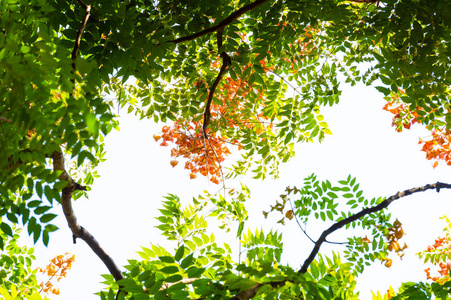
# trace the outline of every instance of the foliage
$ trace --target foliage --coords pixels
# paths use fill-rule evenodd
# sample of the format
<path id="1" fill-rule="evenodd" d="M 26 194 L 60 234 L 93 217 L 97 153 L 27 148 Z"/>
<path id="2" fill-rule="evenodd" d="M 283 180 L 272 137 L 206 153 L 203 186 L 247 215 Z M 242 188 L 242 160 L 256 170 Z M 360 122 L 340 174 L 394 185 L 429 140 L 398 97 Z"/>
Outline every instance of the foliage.
<path id="1" fill-rule="evenodd" d="M 59 282 L 62 278 L 66 277 L 67 273 L 70 269 L 72 264 L 75 260 L 75 255 L 70 255 L 70 253 L 65 253 L 65 255 L 58 255 L 52 259 L 48 265 L 44 268 L 39 268 L 36 270 L 49 278 L 46 282 L 41 282 L 40 285 L 41 289 L 40 292 L 49 293 L 57 295 L 61 294 L 59 288 L 55 287 L 54 286 L 51 281 L 55 279 Z"/>
<path id="2" fill-rule="evenodd" d="M 323 107 L 338 104 L 341 83 L 374 85 L 387 99 L 386 109 L 394 114 L 394 124 L 399 131 L 417 122 L 432 131 L 432 138 L 420 141 L 428 159 L 450 161 L 449 134 L 451 128 L 450 83 L 451 2 L 438 0 L 334 0 L 312 1 L 225 0 L 167 1 L 130 0 L 124 1 L 9 0 L 0 2 L 0 248 L 8 251 L 1 257 L 7 266 L 5 275 L 12 281 L 29 286 L 30 297 L 41 297 L 34 292 L 33 274 L 29 270 L 17 273 L 16 268 L 29 265 L 32 253 L 16 250 L 14 227 L 21 223 L 36 242 L 41 240 L 46 246 L 57 227 L 52 222 L 56 215 L 54 210 L 60 203 L 74 237 L 86 241 L 106 264 L 113 276 L 106 276 L 110 290 L 101 294 L 104 299 L 129 298 L 135 299 L 203 297 L 262 298 L 355 298 L 353 277 L 361 273 L 364 267 L 377 259 L 390 266 L 389 251 L 401 256 L 404 249 L 397 241 L 403 236 L 402 224 L 383 211 L 393 201 L 405 195 L 397 194 L 387 198 L 365 198 L 354 178 L 350 177 L 333 185 L 328 181 L 318 181 L 314 175 L 306 178 L 302 188 L 289 188 L 272 210 L 283 212 L 281 221 L 296 219 L 300 227 L 312 220 L 331 223 L 302 267 L 298 269 L 281 264 L 283 246 L 279 232 L 244 231 L 248 215 L 242 202 L 250 196 L 247 187 L 227 193 L 224 181 L 252 172 L 254 178 L 278 177 L 278 166 L 293 157 L 295 143 L 321 141 L 331 132 L 321 113 Z M 170 251 L 155 245 L 143 249 L 141 261 L 130 261 L 126 272 L 121 272 L 87 230 L 79 225 L 72 209 L 72 201 L 87 195 L 96 176 L 96 166 L 104 160 L 104 137 L 118 126 L 116 107 L 163 124 L 162 133 L 153 136 L 163 147 L 173 143 L 171 165 L 176 166 L 182 157 L 192 179 L 200 174 L 224 186 L 224 196 L 204 194 L 184 209 L 176 195 L 167 195 L 159 218 L 162 235 L 177 245 Z M 362 229 L 362 235 L 349 237 L 344 255 L 347 262 L 342 263 L 339 255 L 315 257 L 329 232 L 350 227 Z M 217 244 L 207 225 L 207 218 L 218 219 L 221 228 L 229 230 L 237 223 L 236 235 L 246 252 L 246 259 L 233 262 L 230 247 Z M 445 286 L 405 283 L 396 297 L 441 295 Z M 242 156 L 227 169 L 222 166 L 233 145 Z M 14 298 L 23 290 L 6 284 L 1 291 L 5 298 Z M 447 184 L 438 183 L 408 190 L 408 194 L 429 189 L 449 188 Z"/>
<path id="3" fill-rule="evenodd" d="M 434 245 L 428 246 L 427 250 L 419 253 L 420 258 L 423 258 L 425 263 L 433 263 L 434 265 L 439 267 L 438 276 L 431 276 L 431 269 L 427 268 L 425 271 L 427 275 L 427 278 L 439 283 L 444 283 L 450 281 L 451 263 L 450 256 L 451 252 L 451 221 L 445 216 L 442 218 L 446 221 L 447 225 L 444 229 L 445 235 L 444 237 L 440 237 L 436 239 Z"/>
<path id="4" fill-rule="evenodd" d="M 393 263 L 388 254 L 393 251 L 402 258 L 406 245 L 399 247 L 399 241 L 404 235 L 401 223 L 397 220 L 389 224 L 390 215 L 383 210 L 368 214 L 337 228 L 351 229 L 345 253 L 346 262 L 342 262 L 339 254 L 334 253 L 330 256 L 320 255 L 309 263 L 307 272 L 282 263 L 283 246 L 281 233 L 273 231 L 265 232 L 261 229 L 251 230 L 244 234 L 241 226 L 236 227 L 241 246 L 238 261 L 233 261 L 231 247 L 226 244 L 220 245 L 215 242 L 215 235 L 208 223 L 215 220 L 218 215 L 223 215 L 231 221 L 242 222 L 238 215 L 245 215 L 244 206 L 237 209 L 235 200 L 229 202 L 221 196 L 211 197 L 199 196 L 183 208 L 178 197 L 170 194 L 163 203 L 163 207 L 157 220 L 161 222 L 157 227 L 168 240 L 174 241 L 172 250 L 153 244 L 149 247 L 143 247 L 139 254 L 143 260 L 129 260 L 125 279 L 116 281 L 109 275 L 104 276 L 109 289 L 100 293 L 102 299 L 115 299 L 117 294 L 124 299 L 218 299 L 226 298 L 239 299 L 335 299 L 358 299 L 358 294 L 355 290 L 356 279 L 366 266 L 378 259 L 388 267 Z M 381 203 L 386 199 L 365 200 L 355 178 L 349 177 L 334 186 L 328 181 L 319 181 L 314 174 L 304 179 L 304 188 L 287 188 L 287 193 L 281 196 L 282 201 L 273 206 L 273 210 L 284 214 L 284 205 L 293 202 L 294 218 L 301 223 L 311 222 L 313 217 L 323 223 L 327 217 L 337 224 L 353 217 L 357 212 Z M 416 297 L 427 299 L 433 294 L 440 299 L 447 293 L 449 284 L 439 285 L 435 283 L 404 283 L 397 294 L 393 291 L 386 295 L 396 299 L 407 299 Z M 339 204 L 345 204 L 342 213 L 338 213 Z M 373 299 L 385 299 L 379 294 L 375 294 Z M 365 237 L 353 234 L 367 232 Z M 346 199 L 346 203 L 340 203 L 337 199 Z M 299 194 L 299 199 L 292 201 L 296 194 Z M 334 212 L 322 214 L 321 210 Z M 320 211 L 313 214 L 307 210 Z"/>
<path id="5" fill-rule="evenodd" d="M 233 203 L 224 203 L 225 199 L 216 199 L 218 204 L 213 208 L 205 206 L 205 200 L 193 199 L 193 203 L 187 204 L 184 209 L 180 205 L 180 200 L 174 196 L 168 196 L 163 203 L 162 216 L 157 218 L 162 224 L 157 226 L 168 239 L 174 241 L 174 248 L 172 252 L 156 245 L 145 247 L 139 253 L 142 261 L 130 260 L 128 265 L 125 279 L 115 282 L 111 275 L 106 275 L 106 284 L 110 285 L 110 290 L 101 293 L 102 299 L 115 299 L 119 286 L 123 285 L 123 296 L 127 299 L 164 299 L 180 299 L 233 297 L 236 293 L 242 292 L 256 285 L 262 285 L 255 299 L 302 299 L 303 294 L 312 299 L 318 294 L 328 298 L 337 295 L 347 299 L 358 299 L 353 291 L 356 283 L 353 279 L 352 263 L 342 263 L 339 255 L 335 254 L 330 258 L 322 256 L 312 264 L 308 274 L 300 273 L 294 268 L 280 264 L 283 246 L 281 239 L 283 234 L 271 231 L 266 233 L 261 230 L 249 231 L 241 237 L 242 253 L 245 253 L 245 259 L 240 262 L 232 261 L 230 245 L 216 243 L 214 233 L 208 230 L 207 220 L 214 221 L 219 211 L 229 215 L 229 219 L 233 219 Z M 198 217 L 206 212 L 207 219 Z"/>
<path id="6" fill-rule="evenodd" d="M 312 175 L 304 179 L 304 186 L 300 189 L 296 187 L 286 189 L 286 194 L 281 195 L 281 201 L 277 201 L 275 205 L 271 207 L 271 211 L 279 211 L 283 216 L 279 223 L 284 224 L 286 216 L 294 217 L 305 233 L 308 221 L 317 220 L 338 223 L 369 207 L 374 207 L 386 199 L 380 198 L 366 199 L 355 178 L 348 176 L 346 180 L 340 180 L 337 185 L 332 185 L 330 181 L 319 181 L 313 173 Z M 391 215 L 382 210 L 370 214 L 366 215 L 352 222 L 346 224 L 345 228 L 361 229 L 362 235 L 358 237 L 350 237 L 347 244 L 347 249 L 344 253 L 347 261 L 355 263 L 356 274 L 363 272 L 364 267 L 369 265 L 376 260 L 384 262 L 387 267 L 391 267 L 392 259 L 387 256 L 390 251 L 394 251 L 402 258 L 403 250 L 407 248 L 405 244 L 401 247 L 398 241 L 404 234 L 401 223 L 397 220 L 390 224 Z M 269 212 L 264 212 L 266 218 Z M 288 202 L 290 206 L 286 208 Z"/>
<path id="7" fill-rule="evenodd" d="M 38 300 L 42 299 L 38 292 L 39 290 L 39 285 L 36 278 L 36 271 L 31 269 L 32 263 L 35 259 L 34 253 L 34 249 L 19 245 L 18 241 L 21 231 L 20 229 L 14 229 L 11 237 L 1 233 L 6 244 L 4 249 L 0 253 L 0 264 L 1 268 L 0 275 L 0 295 L 5 299 L 33 299 Z"/>

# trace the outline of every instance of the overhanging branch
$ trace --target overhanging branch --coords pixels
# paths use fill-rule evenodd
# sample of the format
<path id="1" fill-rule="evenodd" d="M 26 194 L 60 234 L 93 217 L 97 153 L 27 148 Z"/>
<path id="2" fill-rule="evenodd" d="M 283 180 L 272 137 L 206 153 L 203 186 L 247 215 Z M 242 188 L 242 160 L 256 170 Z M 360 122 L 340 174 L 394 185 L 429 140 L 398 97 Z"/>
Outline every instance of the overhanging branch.
<path id="1" fill-rule="evenodd" d="M 222 52 L 220 55 L 222 59 L 222 64 L 221 68 L 210 89 L 205 107 L 204 114 L 202 131 L 205 138 L 207 136 L 206 131 L 208 127 L 210 121 L 211 113 L 210 111 L 211 107 L 211 103 L 213 99 L 214 93 L 223 75 L 227 68 L 231 64 L 231 60 L 226 52 Z M 217 43 L 218 51 L 222 46 L 222 37 L 223 31 L 222 29 L 217 32 Z"/>
<path id="2" fill-rule="evenodd" d="M 422 192 L 431 189 L 435 189 L 438 193 L 442 188 L 451 189 L 451 184 L 436 182 L 438 183 L 424 185 L 426 186 L 412 188 L 395 194 L 391 196 L 379 204 L 373 207 L 366 208 L 355 214 L 334 224 L 322 233 L 320 237 L 315 243 L 315 245 L 309 256 L 305 261 L 298 273 L 305 273 L 312 262 L 318 253 L 321 246 L 326 240 L 327 236 L 332 233 L 346 225 L 355 221 L 367 215 L 381 210 L 388 207 L 392 202 L 401 198 L 418 192 Z"/>
<path id="3" fill-rule="evenodd" d="M 392 202 L 401 198 L 418 192 L 422 192 L 427 190 L 434 189 L 438 192 L 442 189 L 451 189 L 451 184 L 438 182 L 433 184 L 428 184 L 424 186 L 412 188 L 395 194 L 391 196 L 379 204 L 373 207 L 367 208 L 353 215 L 334 224 L 322 233 L 322 234 L 315 244 L 314 248 L 309 256 L 305 261 L 298 273 L 302 274 L 306 272 L 308 268 L 318 253 L 321 246 L 326 240 L 328 235 L 348 224 L 361 218 L 366 215 L 376 212 L 388 207 Z M 258 291 L 265 284 L 261 283 L 258 283 L 248 290 L 243 291 L 236 295 L 232 300 L 248 300 L 254 298 Z M 288 280 L 265 283 L 270 285 L 273 287 L 279 287 L 284 285 Z"/>
<path id="4" fill-rule="evenodd" d="M 226 18 L 216 25 L 205 29 L 197 33 L 187 36 L 173 40 L 167 42 L 176 44 L 196 39 L 197 38 L 210 33 L 215 32 L 222 29 L 226 26 L 230 24 L 241 16 L 247 12 L 256 8 L 264 3 L 270 0 L 257 0 L 245 6 L 232 13 Z"/>
<path id="5" fill-rule="evenodd" d="M 72 232 L 74 239 L 79 238 L 85 241 L 103 262 L 115 279 L 116 281 L 124 278 L 121 272 L 110 256 L 103 250 L 98 242 L 86 229 L 79 225 L 72 206 L 72 198 L 73 192 L 77 189 L 82 189 L 85 188 L 76 183 L 66 171 L 65 169 L 64 156 L 61 150 L 60 152 L 55 152 L 52 156 L 54 171 L 61 171 L 60 179 L 68 182 L 67 186 L 62 191 L 61 203 L 65 217 L 67 221 L 68 225 Z"/>

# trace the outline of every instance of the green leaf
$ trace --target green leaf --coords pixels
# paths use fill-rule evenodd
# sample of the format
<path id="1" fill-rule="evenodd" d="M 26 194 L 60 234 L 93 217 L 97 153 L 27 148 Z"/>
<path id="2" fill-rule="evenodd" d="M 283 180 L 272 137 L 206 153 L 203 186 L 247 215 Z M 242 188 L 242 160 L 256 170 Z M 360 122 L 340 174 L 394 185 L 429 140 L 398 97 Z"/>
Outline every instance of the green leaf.
<path id="1" fill-rule="evenodd" d="M 165 263 L 174 263 L 175 261 L 175 259 L 171 256 L 159 256 L 159 260 Z"/>
<path id="2" fill-rule="evenodd" d="M 50 222 L 52 220 L 58 215 L 54 214 L 46 214 L 44 215 L 40 218 L 40 220 L 43 224 L 44 223 Z"/>
<path id="3" fill-rule="evenodd" d="M 47 199 L 50 203 L 52 203 L 54 196 L 53 197 L 53 192 L 52 188 L 48 185 L 46 185 L 44 189 L 44 193 Z"/>
<path id="4" fill-rule="evenodd" d="M 187 270 L 188 277 L 193 278 L 195 278 L 200 277 L 205 270 L 205 268 L 202 268 L 192 267 Z"/>
<path id="5" fill-rule="evenodd" d="M 39 206 L 41 207 L 37 207 L 34 211 L 35 215 L 36 213 L 37 215 L 42 214 L 46 212 L 50 209 L 51 209 L 51 206 Z"/>
<path id="6" fill-rule="evenodd" d="M 41 182 L 37 181 L 35 185 L 36 192 L 41 199 L 42 197 L 42 191 L 43 193 Z"/>
<path id="7" fill-rule="evenodd" d="M 11 237 L 13 236 L 13 232 L 10 226 L 6 223 L 2 222 L 0 225 L 0 230 L 4 233 Z"/>
<path id="8" fill-rule="evenodd" d="M 244 224 L 246 223 L 242 221 L 242 222 L 239 223 L 239 226 L 237 232 L 237 238 L 241 238 L 242 233 L 244 229 Z"/>
<path id="9" fill-rule="evenodd" d="M 179 281 L 183 279 L 182 275 L 178 274 L 170 276 L 165 279 L 165 282 L 171 283 Z"/>
<path id="10" fill-rule="evenodd" d="M 178 267 L 174 266 L 169 266 L 165 267 L 159 270 L 162 272 L 166 274 L 170 274 L 177 273 L 179 271 Z"/>
<path id="11" fill-rule="evenodd" d="M 177 250 L 175 255 L 174 258 L 176 261 L 180 261 L 181 258 L 183 258 L 185 250 L 185 246 L 183 245 L 181 245 Z"/>
<path id="12" fill-rule="evenodd" d="M 329 220 L 333 221 L 334 219 L 333 215 L 331 211 L 327 211 L 326 214 L 327 212 L 327 216 Z"/>
<path id="13" fill-rule="evenodd" d="M 193 264 L 193 258 L 194 260 L 193 254 L 188 255 L 185 259 L 184 258 L 180 265 L 181 268 L 186 269 Z"/>
<path id="14" fill-rule="evenodd" d="M 318 278 L 319 276 L 319 271 L 317 267 L 317 263 L 315 262 L 310 265 L 310 271 L 313 277 L 314 278 Z"/>
<path id="15" fill-rule="evenodd" d="M 199 248 L 201 246 L 203 245 L 203 242 L 201 238 L 195 236 L 194 235 L 193 240 Z"/>
<path id="16" fill-rule="evenodd" d="M 20 49 L 20 51 L 24 54 L 26 54 L 30 52 L 31 48 L 31 47 L 26 45 L 22 45 Z"/>
<path id="17" fill-rule="evenodd" d="M 48 231 L 44 231 L 42 234 L 43 245 L 44 244 L 46 246 L 48 246 L 49 240 L 49 233 Z"/>
<path id="18" fill-rule="evenodd" d="M 88 113 L 85 117 L 85 119 L 86 125 L 90 134 L 96 137 L 98 136 L 99 130 L 99 124 L 94 114 Z"/>
<path id="19" fill-rule="evenodd" d="M 58 230 L 58 227 L 54 225 L 50 224 L 46 225 L 44 230 L 48 232 L 54 232 L 54 231 Z"/>

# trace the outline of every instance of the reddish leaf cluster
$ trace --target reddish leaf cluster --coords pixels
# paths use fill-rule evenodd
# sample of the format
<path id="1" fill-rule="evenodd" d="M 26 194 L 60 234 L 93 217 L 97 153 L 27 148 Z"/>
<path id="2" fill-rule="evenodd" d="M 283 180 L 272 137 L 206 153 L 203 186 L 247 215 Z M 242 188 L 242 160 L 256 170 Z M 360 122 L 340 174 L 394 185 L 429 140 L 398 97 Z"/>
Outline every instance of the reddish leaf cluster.
<path id="1" fill-rule="evenodd" d="M 450 148 L 451 138 L 451 133 L 448 129 L 443 131 L 432 131 L 432 135 L 427 139 L 420 139 L 418 144 L 423 144 L 422 151 L 426 152 L 426 158 L 429 160 L 435 160 L 433 165 L 435 169 L 438 164 L 438 160 L 446 161 L 447 165 L 451 165 L 451 152 Z"/>
<path id="2" fill-rule="evenodd" d="M 430 279 L 436 282 L 442 283 L 451 279 L 449 275 L 451 270 L 451 260 L 448 259 L 446 263 L 444 262 L 438 262 L 440 263 L 432 262 L 437 266 L 438 264 L 439 269 L 437 270 L 438 276 L 431 276 L 431 268 L 425 269 L 426 274 L 428 279 Z M 428 246 L 427 251 L 430 252 L 437 252 L 443 255 L 451 255 L 451 240 L 449 237 L 445 238 L 444 236 L 440 238 L 436 239 L 434 245 Z"/>
<path id="3" fill-rule="evenodd" d="M 60 293 L 59 289 L 54 286 L 51 281 L 55 278 L 59 282 L 62 278 L 66 277 L 67 273 L 71 269 L 72 264 L 75 260 L 75 255 L 70 255 L 68 252 L 63 255 L 59 255 L 52 259 L 48 265 L 44 268 L 38 268 L 37 270 L 50 278 L 45 282 L 41 282 L 40 287 L 41 285 L 41 291 L 45 293 L 51 293 L 57 295 L 61 294 Z"/>
<path id="4" fill-rule="evenodd" d="M 263 91 L 257 88 L 254 92 L 255 85 L 244 79 L 234 79 L 228 75 L 218 86 L 214 95 L 214 99 L 210 105 L 210 116 L 207 134 L 203 134 L 202 121 L 182 120 L 177 120 L 172 127 L 164 126 L 160 135 L 153 135 L 156 141 L 162 139 L 161 146 L 168 146 L 168 142 L 175 143 L 175 147 L 171 150 L 171 156 L 176 158 L 181 156 L 187 159 L 184 167 L 190 171 L 190 178 L 195 179 L 197 173 L 210 177 L 210 181 L 218 184 L 222 179 L 221 163 L 230 152 L 225 143 L 241 146 L 236 140 L 232 141 L 220 135 L 217 130 L 211 124 L 215 121 L 221 122 L 218 127 L 236 129 L 253 128 L 258 135 L 272 127 L 273 123 L 267 123 L 268 118 L 263 115 L 264 104 L 257 104 L 257 112 L 252 116 L 245 116 L 241 113 L 245 108 L 244 104 L 246 96 L 252 91 L 263 97 Z M 283 61 L 291 62 L 292 72 L 297 73 L 297 63 L 302 60 L 309 51 L 309 44 L 313 43 L 312 35 L 316 32 L 311 27 L 304 28 L 300 38 L 295 41 L 296 45 L 301 47 L 295 56 L 284 53 Z M 266 73 L 273 70 L 274 66 L 268 64 L 267 59 L 261 59 L 260 65 Z M 198 88 L 210 88 L 208 84 L 200 77 L 193 85 Z M 219 55 L 211 67 L 219 69 L 221 65 L 221 60 Z M 296 31 L 295 27 L 285 22 L 277 24 L 283 28 L 289 26 Z M 252 68 L 252 64 L 250 63 L 241 69 L 242 73 L 248 68 Z M 174 168 L 179 162 L 175 159 L 170 162 Z M 238 33 L 242 39 L 246 40 L 246 34 Z M 251 71 L 249 77 L 249 81 L 255 71 Z"/>
<path id="5" fill-rule="evenodd" d="M 227 143 L 240 146 L 237 140 L 232 141 L 220 136 L 219 132 L 211 129 L 211 124 L 207 131 L 207 136 L 203 135 L 202 127 L 203 125 L 202 121 L 189 121 L 181 120 L 175 122 L 173 126 L 163 126 L 161 135 L 154 135 L 154 139 L 158 141 L 162 138 L 161 146 L 168 146 L 168 142 L 172 142 L 176 145 L 171 151 L 171 156 L 175 158 L 183 157 L 187 159 L 184 167 L 190 171 L 190 178 L 195 179 L 197 172 L 204 176 L 209 176 L 210 181 L 217 184 L 222 181 L 221 164 L 230 153 Z M 219 120 L 230 128 L 255 128 L 257 134 L 273 124 L 265 126 L 263 121 L 268 119 L 261 114 L 263 113 L 258 113 L 254 120 L 246 120 L 240 112 L 244 109 L 244 100 L 247 94 L 252 90 L 252 86 L 245 80 L 239 79 L 235 80 L 227 76 L 217 88 L 215 95 L 215 100 L 211 103 L 210 112 L 210 124 L 215 121 Z M 208 86 L 201 78 L 194 83 L 195 87 Z M 174 159 L 170 163 L 174 167 L 178 164 L 178 160 Z M 265 69 L 270 70 L 270 68 L 265 67 L 265 63 L 264 61 L 260 62 Z M 214 68 L 219 66 L 219 61 L 214 64 Z"/>
<path id="6" fill-rule="evenodd" d="M 221 175 L 220 164 L 230 152 L 224 140 L 216 137 L 216 132 L 207 132 L 208 136 L 204 137 L 202 133 L 202 123 L 199 121 L 184 125 L 177 121 L 172 127 L 164 126 L 162 129 L 163 135 L 153 135 L 156 141 L 162 139 L 161 146 L 168 146 L 168 141 L 177 144 L 171 151 L 171 156 L 175 158 L 183 157 L 187 159 L 185 165 L 185 169 L 189 170 L 191 179 L 196 178 L 196 174 L 199 173 L 205 176 L 210 176 L 210 180 L 217 184 L 220 182 Z M 169 163 L 174 167 L 178 164 L 178 160 L 174 159 Z"/>
<path id="7" fill-rule="evenodd" d="M 410 129 L 413 124 L 417 122 L 418 115 L 416 111 L 412 111 L 402 103 L 395 101 L 397 100 L 393 100 L 384 105 L 383 109 L 394 114 L 392 125 L 395 127 L 398 132 L 401 132 L 403 128 Z"/>
<path id="8" fill-rule="evenodd" d="M 446 161 L 447 165 L 451 165 L 451 152 L 450 148 L 451 138 L 451 132 L 448 130 L 433 130 L 431 136 L 425 139 L 419 139 L 419 144 L 423 144 L 422 151 L 425 151 L 427 160 L 434 160 L 433 167 L 438 166 L 438 160 Z M 392 125 L 399 133 L 403 128 L 410 129 L 411 125 L 418 122 L 419 115 L 416 111 L 412 111 L 403 104 L 398 102 L 396 96 L 382 108 L 394 114 Z"/>

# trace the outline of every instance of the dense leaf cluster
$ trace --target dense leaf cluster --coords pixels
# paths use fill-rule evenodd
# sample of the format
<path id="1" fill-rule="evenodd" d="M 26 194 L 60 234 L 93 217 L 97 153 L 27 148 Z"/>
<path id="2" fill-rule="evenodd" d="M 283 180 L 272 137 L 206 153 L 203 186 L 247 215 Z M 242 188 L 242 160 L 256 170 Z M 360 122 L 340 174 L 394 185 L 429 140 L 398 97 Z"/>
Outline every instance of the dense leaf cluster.
<path id="1" fill-rule="evenodd" d="M 404 109 L 397 111 L 400 120 L 414 121 L 434 130 L 451 130 L 450 86 L 451 82 L 451 2 L 439 0 L 333 0 L 311 1 L 287 0 L 199 0 L 193 1 L 107 0 L 77 1 L 61 0 L 7 0 L 0 3 L 0 232 L 2 296 L 8 299 L 16 298 L 20 285 L 29 285 L 29 299 L 39 299 L 30 270 L 16 273 L 18 268 L 28 266 L 33 254 L 17 247 L 13 227 L 21 223 L 36 242 L 40 239 L 48 245 L 50 233 L 58 229 L 51 221 L 56 217 L 54 207 L 61 204 L 75 239 L 85 239 L 113 274 L 106 277 L 109 288 L 100 294 L 103 299 L 222 299 L 356 299 L 354 277 L 368 264 L 378 259 L 389 263 L 388 253 L 393 249 L 399 254 L 397 240 L 402 237 L 400 225 L 383 211 L 392 201 L 415 192 L 450 187 L 445 184 L 428 185 L 386 198 L 366 199 L 354 178 L 349 177 L 335 185 L 312 176 L 306 178 L 302 189 L 290 189 L 272 209 L 285 213 L 282 221 L 295 218 L 301 227 L 313 219 L 332 224 L 315 243 L 311 255 L 299 269 L 283 265 L 281 234 L 275 231 L 244 230 L 248 216 L 243 203 L 249 196 L 248 188 L 222 196 L 206 194 L 195 199 L 191 206 L 183 207 L 175 194 L 167 196 L 158 218 L 163 236 L 175 243 L 173 251 L 154 245 L 140 252 L 142 260 L 132 260 L 122 273 L 91 235 L 77 223 L 70 201 L 87 195 L 96 175 L 95 167 L 104 160 L 104 137 L 118 126 L 116 108 L 125 108 L 130 113 L 175 127 L 178 135 L 191 130 L 211 159 L 218 157 L 212 145 L 237 144 L 242 156 L 221 178 L 235 178 L 251 170 L 255 178 L 278 177 L 278 165 L 293 157 L 295 143 L 320 141 L 331 132 L 321 113 L 321 108 L 339 103 L 340 82 L 373 84 L 393 104 Z M 349 237 L 344 264 L 336 254 L 331 258 L 317 255 L 328 234 L 343 227 L 360 228 L 367 236 Z M 217 244 L 207 225 L 207 218 L 215 218 L 220 228 L 231 229 L 234 222 L 246 257 L 234 263 L 230 247 Z M 401 288 L 398 298 L 445 297 L 449 284 L 408 284 Z M 208 165 L 201 171 L 211 175 Z M 217 143 L 206 144 L 214 137 Z"/>

